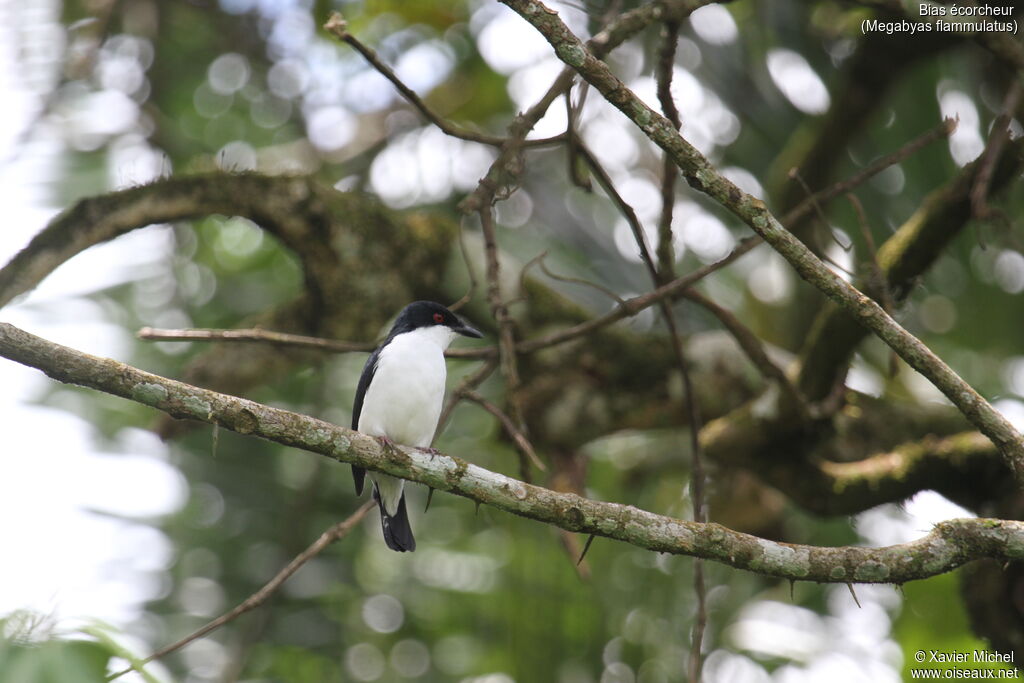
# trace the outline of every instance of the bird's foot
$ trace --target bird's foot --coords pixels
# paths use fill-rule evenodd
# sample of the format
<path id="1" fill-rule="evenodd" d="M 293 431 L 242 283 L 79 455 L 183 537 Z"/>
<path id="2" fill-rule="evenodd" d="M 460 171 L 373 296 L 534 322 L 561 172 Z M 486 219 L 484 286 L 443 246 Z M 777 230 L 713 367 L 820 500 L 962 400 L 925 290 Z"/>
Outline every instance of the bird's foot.
<path id="1" fill-rule="evenodd" d="M 376 436 L 377 439 L 385 449 L 394 449 L 396 445 L 394 441 L 389 438 L 385 436 Z"/>
<path id="2" fill-rule="evenodd" d="M 422 447 L 419 449 L 427 453 L 431 456 L 431 460 L 442 453 L 437 449 L 432 447 Z"/>

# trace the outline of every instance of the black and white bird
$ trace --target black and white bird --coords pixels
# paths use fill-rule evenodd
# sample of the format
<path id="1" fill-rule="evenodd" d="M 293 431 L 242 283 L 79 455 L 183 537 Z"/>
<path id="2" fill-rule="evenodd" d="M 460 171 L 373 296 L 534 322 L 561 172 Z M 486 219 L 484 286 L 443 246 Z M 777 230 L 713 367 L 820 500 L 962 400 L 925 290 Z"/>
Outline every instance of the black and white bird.
<path id="1" fill-rule="evenodd" d="M 358 384 L 353 408 L 352 429 L 395 443 L 420 448 L 430 448 L 442 409 L 446 378 L 444 352 L 457 334 L 478 338 L 483 335 L 441 304 L 418 300 L 406 306 L 400 313 L 385 340 L 368 358 Z M 415 543 L 408 517 L 402 479 L 372 471 L 373 495 L 380 509 L 384 540 L 389 548 L 396 551 L 414 551 Z M 357 495 L 362 493 L 366 470 L 353 465 L 353 475 Z"/>

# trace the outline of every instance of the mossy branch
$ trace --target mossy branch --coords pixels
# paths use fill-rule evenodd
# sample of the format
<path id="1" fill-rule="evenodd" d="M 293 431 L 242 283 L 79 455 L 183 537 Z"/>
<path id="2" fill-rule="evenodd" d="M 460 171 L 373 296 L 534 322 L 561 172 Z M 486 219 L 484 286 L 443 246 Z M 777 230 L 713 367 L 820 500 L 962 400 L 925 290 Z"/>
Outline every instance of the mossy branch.
<path id="1" fill-rule="evenodd" d="M 146 404 L 175 417 L 200 421 L 324 455 L 336 460 L 401 477 L 570 531 L 610 538 L 655 551 L 701 557 L 767 576 L 821 582 L 901 583 L 944 573 L 972 560 L 989 557 L 1007 561 L 1024 559 L 1024 522 L 987 519 L 961 519 L 942 522 L 923 538 L 909 543 L 882 548 L 846 547 L 832 548 L 779 543 L 734 531 L 717 524 L 691 522 L 655 514 L 627 505 L 589 500 L 572 493 L 559 493 L 480 468 L 458 458 L 405 447 L 384 447 L 377 439 L 311 417 L 200 388 L 146 372 L 114 360 L 92 356 L 42 339 L 7 323 L 0 323 L 0 355 L 39 370 L 62 382 L 80 385 Z"/>

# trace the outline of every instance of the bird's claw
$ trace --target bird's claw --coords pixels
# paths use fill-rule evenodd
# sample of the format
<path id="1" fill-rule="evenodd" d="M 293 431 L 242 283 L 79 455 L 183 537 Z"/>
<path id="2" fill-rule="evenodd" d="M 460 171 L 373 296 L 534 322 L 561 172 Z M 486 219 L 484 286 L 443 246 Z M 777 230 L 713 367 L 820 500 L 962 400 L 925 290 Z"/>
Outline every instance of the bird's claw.
<path id="1" fill-rule="evenodd" d="M 385 436 L 378 436 L 377 439 L 381 444 L 383 446 L 387 449 L 395 449 L 395 442 L 389 438 Z"/>
<path id="2" fill-rule="evenodd" d="M 431 460 L 442 453 L 437 449 L 432 447 L 423 447 L 419 449 L 427 453 L 431 456 Z"/>

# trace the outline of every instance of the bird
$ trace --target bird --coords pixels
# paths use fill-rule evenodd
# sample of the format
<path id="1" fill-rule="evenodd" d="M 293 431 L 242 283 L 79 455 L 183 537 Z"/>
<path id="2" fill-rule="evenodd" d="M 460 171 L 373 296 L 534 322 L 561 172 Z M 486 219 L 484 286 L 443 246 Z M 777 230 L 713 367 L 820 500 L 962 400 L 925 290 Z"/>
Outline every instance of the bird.
<path id="1" fill-rule="evenodd" d="M 401 310 L 385 339 L 367 359 L 357 386 L 352 414 L 352 428 L 388 443 L 395 443 L 429 450 L 437 427 L 442 408 L 446 379 L 444 352 L 457 335 L 480 338 L 483 334 L 440 303 L 429 301 L 414 301 Z M 415 550 L 415 542 L 409 522 L 402 479 L 372 471 L 373 497 L 379 506 L 384 540 L 388 548 L 401 552 Z M 364 468 L 353 465 L 352 470 L 357 496 L 362 494 L 366 472 Z"/>

